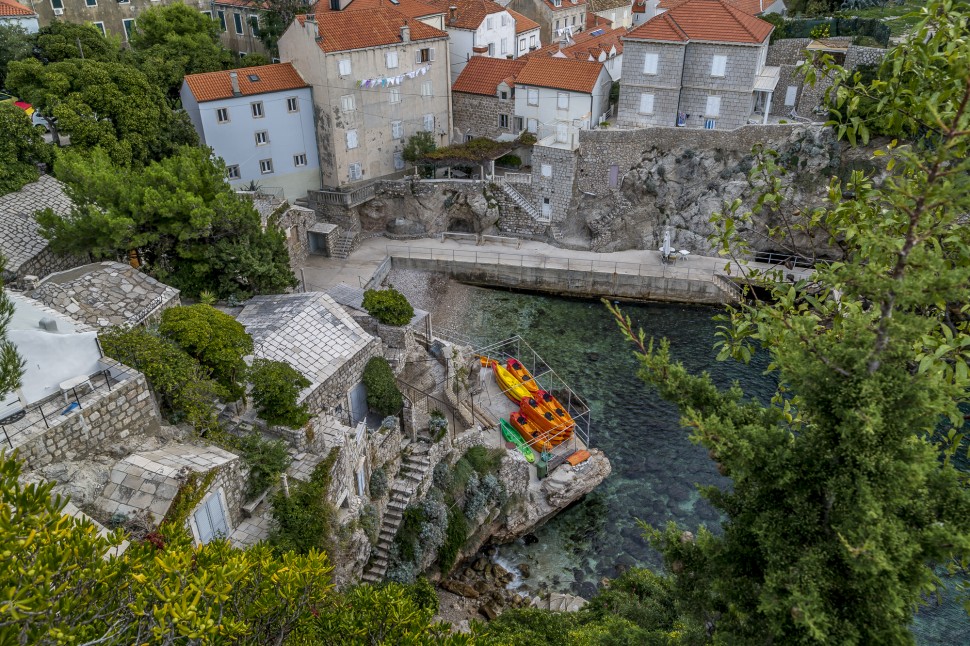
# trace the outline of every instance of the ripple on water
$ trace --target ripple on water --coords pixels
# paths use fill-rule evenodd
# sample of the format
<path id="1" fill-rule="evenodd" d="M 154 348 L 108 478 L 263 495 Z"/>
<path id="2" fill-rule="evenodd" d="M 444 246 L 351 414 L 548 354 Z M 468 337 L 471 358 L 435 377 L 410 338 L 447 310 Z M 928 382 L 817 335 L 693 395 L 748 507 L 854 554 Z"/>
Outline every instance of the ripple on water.
<path id="1" fill-rule="evenodd" d="M 685 430 L 678 425 L 678 411 L 637 378 L 637 365 L 629 345 L 622 339 L 611 316 L 599 302 L 461 287 L 465 310 L 437 323 L 481 344 L 496 342 L 517 334 L 527 341 L 572 388 L 591 405 L 592 415 L 591 441 L 609 455 L 614 472 L 599 488 L 534 532 L 539 541 L 529 544 L 521 539 L 499 548 L 497 557 L 504 563 L 528 563 L 532 572 L 527 587 L 539 591 L 553 590 L 591 596 L 603 577 L 614 577 L 624 569 L 635 566 L 660 569 L 661 557 L 643 540 L 639 520 L 658 527 L 672 520 L 693 530 L 702 525 L 718 532 L 721 515 L 697 492 L 696 485 L 729 486 L 729 480 L 719 475 L 704 449 L 691 443 Z M 717 361 L 713 349 L 716 308 L 663 304 L 624 305 L 624 312 L 651 337 L 667 337 L 674 357 L 695 373 L 706 369 L 721 387 L 741 380 L 747 394 L 766 401 L 773 389 L 772 378 L 764 375 L 766 356 L 759 357 L 749 366 Z M 922 610 L 913 629 L 919 644 L 970 643 L 966 613 L 951 597 L 943 605 Z"/>

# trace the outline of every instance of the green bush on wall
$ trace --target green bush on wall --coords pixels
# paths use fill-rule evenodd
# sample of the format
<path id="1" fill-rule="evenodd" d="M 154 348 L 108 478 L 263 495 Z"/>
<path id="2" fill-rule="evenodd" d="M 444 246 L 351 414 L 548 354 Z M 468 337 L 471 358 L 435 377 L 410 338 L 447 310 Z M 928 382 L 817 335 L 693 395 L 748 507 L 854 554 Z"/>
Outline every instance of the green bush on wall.
<path id="1" fill-rule="evenodd" d="M 403 294 L 391 287 L 383 290 L 365 290 L 363 304 L 365 310 L 383 324 L 398 326 L 406 325 L 414 317 L 414 309 Z"/>
<path id="2" fill-rule="evenodd" d="M 368 362 L 363 373 L 362 380 L 367 392 L 367 402 L 369 407 L 382 415 L 391 415 L 396 414 L 403 408 L 403 397 L 396 385 L 394 375 L 387 361 L 382 357 L 373 357 Z"/>

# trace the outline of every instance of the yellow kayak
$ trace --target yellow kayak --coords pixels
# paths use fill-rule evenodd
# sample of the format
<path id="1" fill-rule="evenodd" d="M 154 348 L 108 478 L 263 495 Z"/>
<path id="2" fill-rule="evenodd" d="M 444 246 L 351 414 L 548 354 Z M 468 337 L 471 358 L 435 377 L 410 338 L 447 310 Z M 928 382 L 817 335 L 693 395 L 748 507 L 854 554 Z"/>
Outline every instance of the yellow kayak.
<path id="1" fill-rule="evenodd" d="M 520 381 L 498 362 L 493 360 L 491 363 L 497 384 L 499 385 L 505 395 L 514 403 L 519 404 L 523 398 L 530 397 L 530 392 Z"/>

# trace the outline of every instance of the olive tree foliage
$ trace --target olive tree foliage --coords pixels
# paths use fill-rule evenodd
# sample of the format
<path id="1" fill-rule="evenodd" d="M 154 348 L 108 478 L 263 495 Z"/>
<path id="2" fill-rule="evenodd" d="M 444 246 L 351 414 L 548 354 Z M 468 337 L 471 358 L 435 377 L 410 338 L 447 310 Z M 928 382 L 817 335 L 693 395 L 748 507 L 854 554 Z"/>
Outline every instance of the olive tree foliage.
<path id="1" fill-rule="evenodd" d="M 0 141 L 0 195 L 19 190 L 26 184 L 38 180 L 40 173 L 37 164 L 49 164 L 53 157 L 52 147 L 44 142 L 42 135 L 35 129 L 25 111 L 8 103 L 0 104 L 0 132 L 4 133 Z"/>
<path id="2" fill-rule="evenodd" d="M 7 339 L 7 333 L 14 311 L 13 305 L 3 288 L 3 282 L 2 278 L 4 273 L 6 260 L 0 255 L 0 399 L 20 386 L 25 367 L 25 363 L 18 353 L 16 347 Z"/>
<path id="3" fill-rule="evenodd" d="M 889 51 L 879 78 L 866 84 L 834 66 L 836 105 L 845 113 L 838 133 L 853 141 L 866 139 L 865 121 L 854 118 L 859 96 L 877 100 L 880 124 L 894 124 L 900 134 L 926 132 L 919 141 L 887 143 L 877 154 L 884 164 L 873 176 L 857 171 L 845 182 L 832 178 L 824 205 L 808 213 L 789 208 L 774 155 L 762 155 L 764 184 L 757 209 L 776 211 L 785 223 L 770 232 L 776 245 L 791 244 L 790 232 L 821 234 L 842 253 L 838 261 L 817 265 L 811 280 L 787 281 L 780 274 L 746 269 L 746 278 L 762 283 L 771 297 L 730 308 L 718 333 L 721 358 L 747 359 L 758 350 L 768 353 L 779 387 L 769 403 L 747 399 L 739 387 L 719 390 L 707 375 L 689 375 L 664 342 L 648 341 L 615 309 L 622 329 L 636 347 L 642 378 L 679 406 L 684 425 L 732 480 L 730 491 L 707 488 L 703 492 L 727 517 L 721 537 L 702 529 L 696 536 L 674 526 L 646 531 L 664 555 L 682 614 L 709 629 L 716 643 L 912 643 L 909 627 L 915 609 L 940 587 L 934 565 L 966 568 L 970 547 L 970 490 L 966 473 L 954 467 L 952 456 L 966 448 L 964 406 L 968 403 L 970 343 L 970 229 L 965 225 L 970 206 L 970 41 L 966 15 L 947 0 L 929 5 L 930 20 L 906 46 Z M 737 233 L 758 214 L 741 212 L 737 201 L 714 219 L 721 252 L 738 258 L 747 249 Z"/>

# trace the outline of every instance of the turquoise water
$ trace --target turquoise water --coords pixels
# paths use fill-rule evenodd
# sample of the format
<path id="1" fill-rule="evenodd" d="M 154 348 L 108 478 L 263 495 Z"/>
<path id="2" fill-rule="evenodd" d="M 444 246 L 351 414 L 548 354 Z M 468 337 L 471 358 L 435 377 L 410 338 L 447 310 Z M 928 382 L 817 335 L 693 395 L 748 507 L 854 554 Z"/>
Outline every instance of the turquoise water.
<path id="1" fill-rule="evenodd" d="M 508 564 L 529 563 L 533 575 L 522 583 L 531 592 L 554 590 L 592 596 L 604 577 L 615 577 L 619 568 L 633 566 L 660 567 L 660 557 L 642 539 L 638 518 L 656 527 L 672 520 L 691 529 L 704 524 L 716 531 L 720 516 L 697 492 L 696 485 L 727 485 L 729 481 L 718 474 L 705 449 L 692 444 L 678 422 L 678 411 L 635 377 L 637 366 L 630 346 L 622 339 L 611 316 L 599 302 L 479 289 L 473 289 L 473 305 L 458 322 L 448 321 L 461 335 L 483 345 L 519 334 L 592 408 L 591 444 L 604 450 L 612 462 L 613 474 L 595 491 L 536 531 L 534 540 L 520 540 L 499 548 L 498 558 Z M 693 371 L 707 370 L 720 386 L 739 380 L 748 395 L 766 400 L 774 390 L 772 378 L 763 374 L 767 359 L 761 356 L 747 367 L 733 362 L 716 362 L 713 349 L 716 308 L 649 303 L 649 305 L 624 305 L 624 310 L 649 336 L 669 338 L 673 355 Z M 967 615 L 950 596 L 942 605 L 922 610 L 913 631 L 921 645 L 970 643 Z"/>

